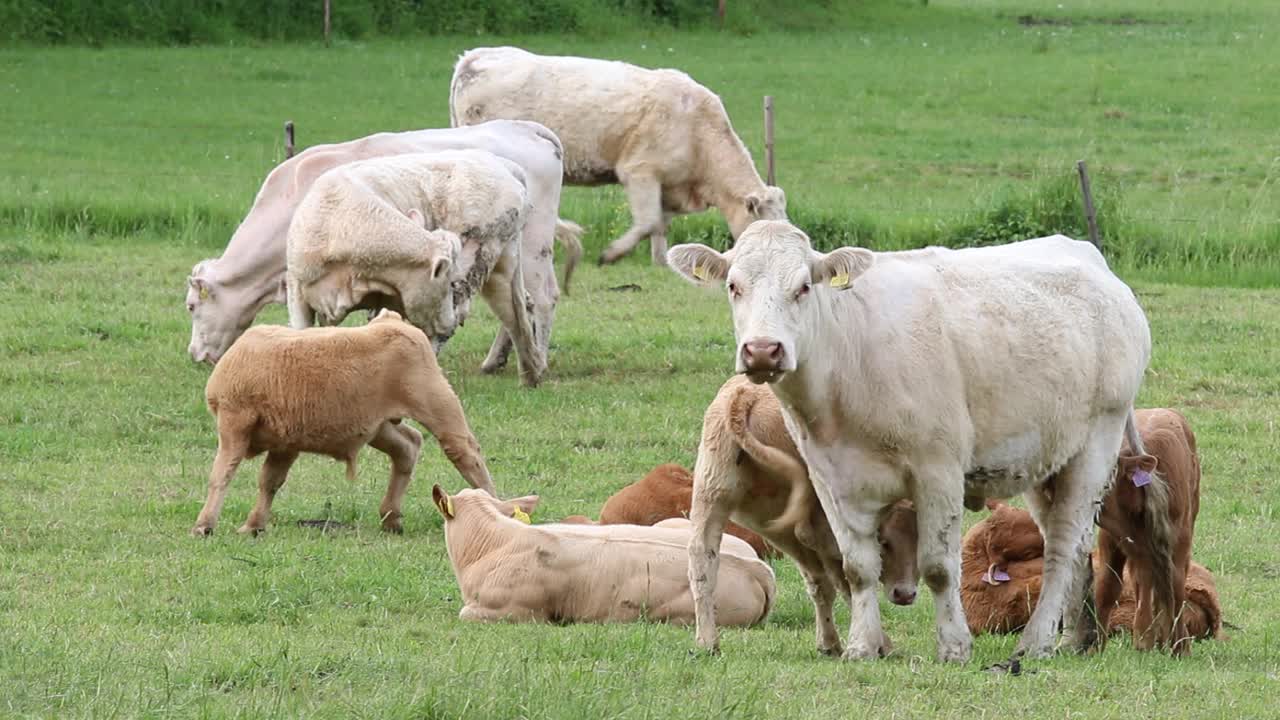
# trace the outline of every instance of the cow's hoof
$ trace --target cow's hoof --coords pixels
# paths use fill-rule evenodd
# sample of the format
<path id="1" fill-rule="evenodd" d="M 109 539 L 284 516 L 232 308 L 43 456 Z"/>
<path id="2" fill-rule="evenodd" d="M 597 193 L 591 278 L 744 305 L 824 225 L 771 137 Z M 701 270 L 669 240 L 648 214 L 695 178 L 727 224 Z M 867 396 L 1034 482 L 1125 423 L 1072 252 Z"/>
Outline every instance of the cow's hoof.
<path id="1" fill-rule="evenodd" d="M 624 253 L 613 252 L 606 250 L 598 257 L 597 266 L 603 266 L 613 264 L 622 258 L 626 254 Z"/>
<path id="2" fill-rule="evenodd" d="M 881 644 L 852 644 L 846 648 L 841 656 L 844 661 L 862 661 L 875 660 L 887 656 L 892 649 Z"/>
<path id="3" fill-rule="evenodd" d="M 265 531 L 265 527 L 251 525 L 246 523 L 236 530 L 240 534 L 245 535 L 249 535 L 256 537 Z"/>
<path id="4" fill-rule="evenodd" d="M 402 535 L 403 531 L 402 524 L 398 521 L 391 523 L 384 522 L 381 529 L 385 532 L 397 535 Z"/>
<path id="5" fill-rule="evenodd" d="M 190 534 L 195 537 L 205 537 L 213 535 L 213 527 L 198 525 L 191 529 Z"/>
<path id="6" fill-rule="evenodd" d="M 819 646 L 817 650 L 821 655 L 829 657 L 840 657 L 843 652 L 843 647 L 839 644 L 828 647 Z"/>
<path id="7" fill-rule="evenodd" d="M 971 656 L 971 643 L 948 643 L 939 645 L 937 652 L 938 661 L 942 663 L 964 663 L 968 662 Z"/>

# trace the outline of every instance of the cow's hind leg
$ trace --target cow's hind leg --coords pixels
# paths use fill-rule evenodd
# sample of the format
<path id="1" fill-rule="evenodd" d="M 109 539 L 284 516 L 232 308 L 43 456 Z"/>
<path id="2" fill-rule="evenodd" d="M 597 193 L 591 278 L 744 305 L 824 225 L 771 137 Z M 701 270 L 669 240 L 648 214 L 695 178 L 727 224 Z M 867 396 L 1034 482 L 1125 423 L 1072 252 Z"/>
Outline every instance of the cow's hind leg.
<path id="1" fill-rule="evenodd" d="M 1086 572 L 1093 526 L 1092 522 L 1114 467 L 1122 437 L 1125 414 L 1100 418 L 1094 425 L 1085 446 L 1056 476 L 1052 502 L 1037 487 L 1023 494 L 1044 538 L 1045 556 L 1042 592 L 1029 623 L 1019 641 L 1018 652 L 1031 657 L 1046 657 L 1054 652 L 1059 618 L 1078 650 L 1090 650 L 1098 636 L 1095 620 L 1089 613 L 1092 603 L 1086 603 L 1086 594 L 1092 590 L 1088 582 L 1090 573 Z"/>
<path id="2" fill-rule="evenodd" d="M 959 491 L 963 474 L 960 468 L 944 464 L 939 464 L 916 469 L 916 480 L 919 491 L 914 499 L 917 515 L 919 544 L 917 554 L 920 574 L 934 595 L 938 661 L 946 662 L 966 662 L 971 656 L 972 638 L 965 619 L 959 591 L 960 575 L 960 548 L 963 498 Z M 954 494 L 946 493 L 947 488 L 957 488 Z"/>
<path id="3" fill-rule="evenodd" d="M 488 374 L 494 373 L 506 366 L 513 344 L 511 336 L 505 327 L 500 327 L 488 353 L 481 366 L 481 372 Z"/>
<path id="4" fill-rule="evenodd" d="M 613 263 L 631 252 L 642 239 L 655 233 L 665 231 L 661 199 L 662 192 L 661 185 L 657 179 L 646 175 L 624 177 L 620 175 L 620 179 L 626 190 L 632 215 L 632 226 L 620 237 L 614 241 L 605 249 L 600 258 L 600 264 Z M 661 265 L 666 262 L 664 251 Z M 665 235 L 661 241 L 665 244 Z"/>
<path id="5" fill-rule="evenodd" d="M 420 455 L 423 439 L 419 432 L 405 423 L 384 422 L 369 443 L 374 448 L 386 454 L 391 459 L 392 467 L 387 491 L 379 509 L 383 531 L 402 533 L 401 516 L 402 500 L 412 477 L 413 470 Z"/>

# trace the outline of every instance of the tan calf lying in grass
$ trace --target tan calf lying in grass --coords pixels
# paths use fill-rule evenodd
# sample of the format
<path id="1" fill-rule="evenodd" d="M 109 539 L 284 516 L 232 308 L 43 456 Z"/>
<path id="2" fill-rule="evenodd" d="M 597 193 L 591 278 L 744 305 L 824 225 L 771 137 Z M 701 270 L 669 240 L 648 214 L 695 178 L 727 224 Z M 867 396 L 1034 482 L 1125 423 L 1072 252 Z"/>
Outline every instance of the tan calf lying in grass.
<path id="1" fill-rule="evenodd" d="M 450 497 L 438 485 L 433 488 L 433 500 L 444 518 L 447 551 L 465 604 L 459 614 L 463 620 L 529 622 L 625 622 L 647 619 L 687 625 L 693 621 L 693 605 L 686 573 L 686 550 L 691 531 L 683 519 L 669 519 L 657 526 L 574 524 L 530 525 L 512 516 L 518 511 L 530 515 L 538 501 L 537 495 L 503 501 L 476 490 L 464 490 Z M 728 536 L 722 546 L 726 573 L 714 603 L 728 625 L 749 626 L 763 621 L 774 603 L 775 583 L 773 572 L 746 543 Z"/>
<path id="2" fill-rule="evenodd" d="M 690 518 L 694 529 L 689 549 L 689 574 L 696 591 L 701 584 L 717 596 L 719 556 L 714 550 L 730 518 L 761 534 L 767 541 L 796 562 L 815 607 L 817 644 L 820 653 L 840 655 L 842 648 L 833 617 L 833 605 L 837 591 L 849 600 L 850 589 L 843 567 L 843 558 L 822 507 L 817 503 L 806 466 L 786 428 L 781 408 L 769 386 L 752 384 L 745 376 L 735 376 L 724 384 L 706 412 L 696 466 Z M 881 583 L 894 603 L 904 605 L 914 602 L 917 584 L 917 533 L 914 507 L 904 500 L 887 507 L 879 521 Z M 716 647 L 716 611 L 700 602 L 698 613 L 699 646 Z"/>
<path id="3" fill-rule="evenodd" d="M 254 326 L 241 337 L 214 368 L 206 387 L 206 402 L 218 425 L 218 451 L 210 474 L 208 497 L 191 533 L 198 536 L 212 534 L 230 482 L 242 460 L 267 452 L 261 473 L 257 503 L 240 532 L 259 532 L 266 527 L 273 498 L 284 483 L 291 465 L 302 452 L 325 454 L 347 463 L 348 478 L 354 478 L 356 457 L 366 443 L 388 455 L 393 463 L 388 489 L 380 509 L 384 530 L 401 531 L 401 502 L 420 453 L 423 436 L 400 419 L 411 418 L 422 424 L 435 438 L 460 474 L 473 486 L 494 494 L 494 484 L 458 399 L 439 368 L 425 333 L 402 320 L 397 313 L 384 310 L 367 326 L 296 330 L 279 326 Z"/>

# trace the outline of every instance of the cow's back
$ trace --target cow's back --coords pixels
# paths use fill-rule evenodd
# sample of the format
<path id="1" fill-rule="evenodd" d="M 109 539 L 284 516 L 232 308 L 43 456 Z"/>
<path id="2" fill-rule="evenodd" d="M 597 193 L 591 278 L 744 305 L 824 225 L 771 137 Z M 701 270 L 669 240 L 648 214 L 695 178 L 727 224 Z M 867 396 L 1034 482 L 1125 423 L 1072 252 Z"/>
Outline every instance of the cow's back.
<path id="1" fill-rule="evenodd" d="M 1046 477 L 1082 448 L 1093 417 L 1125 412 L 1137 392 L 1151 352 L 1148 324 L 1130 289 L 1108 270 L 1095 251 L 1065 239 L 1041 239 L 992 248 L 879 255 L 846 302 L 866 305 L 871 326 L 856 334 L 870 375 L 862 384 L 888 391 L 859 415 L 877 431 L 905 436 L 906 446 L 925 447 L 945 436 L 962 458 L 970 459 L 970 468 L 989 473 L 995 484 L 988 496 L 1007 496 L 1022 489 L 1019 478 Z"/>

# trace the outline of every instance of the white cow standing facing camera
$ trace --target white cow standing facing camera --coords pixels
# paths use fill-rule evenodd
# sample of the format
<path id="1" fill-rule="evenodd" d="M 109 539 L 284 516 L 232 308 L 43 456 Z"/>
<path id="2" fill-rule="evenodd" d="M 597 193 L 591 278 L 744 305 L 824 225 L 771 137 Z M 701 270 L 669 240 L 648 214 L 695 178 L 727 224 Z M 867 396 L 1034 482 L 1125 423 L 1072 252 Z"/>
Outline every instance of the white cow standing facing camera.
<path id="1" fill-rule="evenodd" d="M 1042 657 L 1054 651 L 1059 617 L 1082 648 L 1097 640 L 1084 610 L 1092 517 L 1106 487 L 1149 359 L 1151 340 L 1146 318 L 1129 288 L 1112 273 L 1092 245 L 1058 235 L 988 248 L 880 253 L 845 247 L 826 254 L 814 251 L 806 234 L 786 222 L 760 221 L 751 225 L 725 254 L 696 243 L 670 249 L 670 267 L 694 282 L 726 284 L 737 338 L 736 369 L 754 381 L 770 383 L 783 408 L 787 424 L 810 470 L 816 492 L 835 533 L 853 595 L 846 659 L 879 657 L 888 651 L 875 594 L 880 558 L 876 533 L 879 510 L 901 498 L 913 499 L 918 513 L 920 573 L 935 596 L 938 660 L 967 662 L 972 644 L 958 593 L 963 498 L 1024 496 L 1045 538 L 1045 577 L 1042 595 L 1018 646 L 1019 653 Z M 715 650 L 714 609 L 708 601 L 716 581 L 719 528 L 706 512 L 712 501 L 695 487 L 691 518 L 696 528 L 688 551 L 700 646 Z"/>

